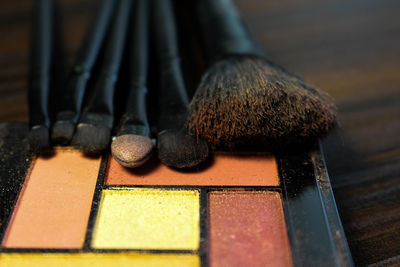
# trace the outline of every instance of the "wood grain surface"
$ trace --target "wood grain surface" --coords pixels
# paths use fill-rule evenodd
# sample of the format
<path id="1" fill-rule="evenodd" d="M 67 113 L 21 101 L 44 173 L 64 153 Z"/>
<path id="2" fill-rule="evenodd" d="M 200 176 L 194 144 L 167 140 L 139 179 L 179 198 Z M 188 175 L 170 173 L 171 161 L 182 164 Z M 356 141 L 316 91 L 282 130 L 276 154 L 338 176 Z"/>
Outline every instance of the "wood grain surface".
<path id="1" fill-rule="evenodd" d="M 383 266 L 400 264 L 400 15 L 400 0 L 329 0 L 325 1 L 311 0 L 296 1 L 292 0 L 269 1 L 253 0 L 236 0 L 239 9 L 270 59 L 299 74 L 318 87 L 330 93 L 335 99 L 339 109 L 340 127 L 324 141 L 328 167 L 339 211 L 355 263 L 359 266 L 374 265 Z M 0 0 L 0 88 L 0 120 L 28 120 L 26 96 L 31 6 L 33 1 L 27 0 L 10 1 Z M 72 61 L 88 25 L 97 1 L 93 0 L 65 0 L 61 2 L 68 56 L 68 60 Z"/>

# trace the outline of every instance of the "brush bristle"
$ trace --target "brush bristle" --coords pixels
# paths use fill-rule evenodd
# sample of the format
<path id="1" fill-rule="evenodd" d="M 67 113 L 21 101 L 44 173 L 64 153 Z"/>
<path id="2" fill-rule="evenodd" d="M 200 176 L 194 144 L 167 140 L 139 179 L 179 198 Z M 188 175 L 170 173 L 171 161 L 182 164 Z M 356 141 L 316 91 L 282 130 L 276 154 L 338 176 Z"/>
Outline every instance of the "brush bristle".
<path id="1" fill-rule="evenodd" d="M 116 137 L 111 144 L 111 151 L 113 156 L 115 160 L 125 167 L 131 168 L 140 166 L 146 162 L 150 157 L 153 151 L 153 143 L 150 137 L 132 134 L 126 134 Z"/>
<path id="2" fill-rule="evenodd" d="M 180 130 L 167 130 L 163 131 L 158 134 L 158 139 L 157 143 L 158 151 L 158 156 L 161 162 L 171 167 L 180 168 L 189 168 L 197 166 L 207 158 L 209 153 L 208 144 L 202 139 L 189 135 L 185 129 Z"/>
<path id="3" fill-rule="evenodd" d="M 66 121 L 57 121 L 52 128 L 51 138 L 54 143 L 62 145 L 69 145 L 72 139 L 75 130 L 75 126 L 73 123 Z"/>
<path id="4" fill-rule="evenodd" d="M 108 127 L 100 125 L 95 125 L 83 123 L 79 123 L 77 127 L 76 133 L 73 137 L 71 144 L 78 149 L 84 152 L 89 153 L 98 153 L 104 150 L 108 147 L 110 141 L 111 135 L 111 131 Z"/>
<path id="5" fill-rule="evenodd" d="M 329 96 L 313 87 L 294 75 L 290 74 L 283 69 L 263 59 L 244 57 L 238 57 L 221 61 L 212 66 L 203 77 L 189 108 L 189 113 L 187 124 L 190 132 L 204 138 L 214 147 L 233 147 L 240 144 L 262 142 L 267 146 L 283 145 L 304 143 L 324 135 L 335 125 L 336 115 L 336 108 Z"/>
<path id="6" fill-rule="evenodd" d="M 29 132 L 29 133 L 28 137 L 30 150 L 33 152 L 38 153 L 42 152 L 50 148 L 49 133 L 49 129 L 46 127 L 33 127 Z"/>

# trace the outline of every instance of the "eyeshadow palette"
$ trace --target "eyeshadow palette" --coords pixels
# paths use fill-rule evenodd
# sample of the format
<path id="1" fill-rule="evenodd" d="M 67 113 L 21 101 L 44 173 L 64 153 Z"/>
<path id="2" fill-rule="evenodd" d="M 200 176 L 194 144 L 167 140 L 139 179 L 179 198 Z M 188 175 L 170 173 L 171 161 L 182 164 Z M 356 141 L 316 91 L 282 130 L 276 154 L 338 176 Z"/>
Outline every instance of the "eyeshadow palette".
<path id="1" fill-rule="evenodd" d="M 348 266 L 353 264 L 335 204 L 321 150 L 317 148 L 307 153 L 279 157 L 263 152 L 214 152 L 212 159 L 199 169 L 179 172 L 162 165 L 155 160 L 138 169 L 124 169 L 107 154 L 100 157 L 88 157 L 75 150 L 67 148 L 57 148 L 50 154 L 30 155 L 27 150 L 27 125 L 23 123 L 0 123 L 0 195 L 1 199 L 0 230 L 1 243 L 0 266 L 85 266 L 91 264 L 106 266 Z"/>

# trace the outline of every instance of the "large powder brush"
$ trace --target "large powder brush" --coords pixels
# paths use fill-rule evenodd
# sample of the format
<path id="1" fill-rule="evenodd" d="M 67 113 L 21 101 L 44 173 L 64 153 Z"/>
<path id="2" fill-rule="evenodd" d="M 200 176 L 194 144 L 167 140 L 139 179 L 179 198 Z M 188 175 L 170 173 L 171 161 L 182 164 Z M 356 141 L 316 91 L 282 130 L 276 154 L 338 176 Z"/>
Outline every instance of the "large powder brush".
<path id="1" fill-rule="evenodd" d="M 203 76 L 199 86 L 190 104 L 187 126 L 192 133 L 204 138 L 214 147 L 226 147 L 230 148 L 244 144 L 262 144 L 272 149 L 295 144 L 302 145 L 307 144 L 326 134 L 335 125 L 336 113 L 336 108 L 329 96 L 310 85 L 297 76 L 290 73 L 266 59 L 260 48 L 256 45 L 232 3 L 228 0 L 205 0 L 196 2 L 196 13 L 207 57 L 212 64 Z"/>

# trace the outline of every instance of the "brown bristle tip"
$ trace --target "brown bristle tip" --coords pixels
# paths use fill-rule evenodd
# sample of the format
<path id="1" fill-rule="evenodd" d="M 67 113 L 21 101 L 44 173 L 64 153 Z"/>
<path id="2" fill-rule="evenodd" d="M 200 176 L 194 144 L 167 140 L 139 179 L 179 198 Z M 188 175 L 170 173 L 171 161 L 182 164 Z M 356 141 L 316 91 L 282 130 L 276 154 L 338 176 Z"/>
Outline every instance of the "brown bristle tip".
<path id="1" fill-rule="evenodd" d="M 76 148 L 86 153 L 92 154 L 99 153 L 107 148 L 109 144 L 111 136 L 111 129 L 105 126 L 101 125 L 95 125 L 83 123 L 78 124 L 76 132 L 73 137 L 71 144 Z"/>
<path id="2" fill-rule="evenodd" d="M 30 151 L 37 153 L 39 153 L 49 149 L 50 147 L 49 133 L 49 129 L 46 127 L 32 127 L 29 132 L 28 138 Z"/>
<path id="3" fill-rule="evenodd" d="M 65 121 L 57 121 L 52 128 L 51 138 L 54 143 L 62 145 L 68 145 L 71 141 L 75 130 L 75 126 L 73 123 Z"/>
<path id="4" fill-rule="evenodd" d="M 116 137 L 111 144 L 111 151 L 114 158 L 120 164 L 125 167 L 132 168 L 137 167 L 143 164 L 151 157 L 153 150 L 153 143 L 150 137 L 132 134 L 126 134 Z"/>
<path id="5" fill-rule="evenodd" d="M 287 72 L 282 68 L 263 59 L 247 57 L 236 57 L 220 61 L 211 67 L 203 77 L 189 107 L 189 113 L 187 124 L 190 133 L 201 137 L 214 147 L 233 147 L 238 144 L 242 144 L 252 140 L 265 140 L 272 143 L 277 140 L 283 144 L 293 144 L 305 142 L 315 139 L 324 135 L 336 125 L 336 108 L 332 100 L 327 94 L 316 89 L 296 76 Z"/>
<path id="6" fill-rule="evenodd" d="M 189 135 L 186 130 L 173 130 L 169 129 L 163 131 L 158 134 L 157 149 L 158 147 L 158 157 L 160 161 L 168 166 L 176 168 L 191 168 L 196 166 L 203 162 L 208 156 L 209 150 L 207 142 L 204 140 L 195 136 Z"/>

